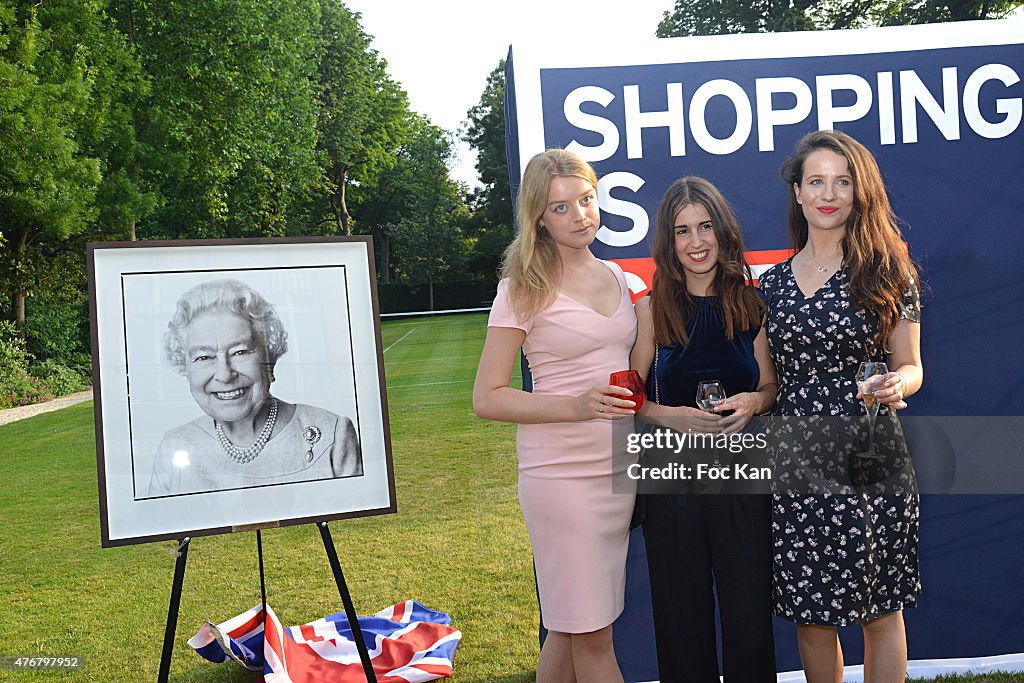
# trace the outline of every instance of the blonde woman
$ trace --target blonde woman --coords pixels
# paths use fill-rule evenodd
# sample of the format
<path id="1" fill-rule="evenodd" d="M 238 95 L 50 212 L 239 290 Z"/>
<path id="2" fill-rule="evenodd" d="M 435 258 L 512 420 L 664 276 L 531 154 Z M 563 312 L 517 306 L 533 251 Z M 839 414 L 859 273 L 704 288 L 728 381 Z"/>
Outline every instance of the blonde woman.
<path id="1" fill-rule="evenodd" d="M 533 549 L 543 622 L 549 632 L 537 665 L 538 683 L 581 681 L 599 683 L 623 681 L 613 652 L 611 625 L 623 609 L 628 528 L 635 497 L 630 494 L 612 494 L 613 477 L 626 481 L 624 470 L 612 471 L 612 420 L 631 419 L 634 412 L 629 390 L 608 385 L 609 373 L 629 368 L 629 355 L 638 327 L 623 273 L 616 264 L 598 260 L 589 249 L 600 226 L 596 173 L 582 158 L 563 150 L 549 150 L 532 158 L 523 175 L 517 206 L 518 236 L 507 250 L 474 388 L 474 409 L 480 418 L 518 423 L 519 498 Z M 508 386 L 521 347 L 525 351 L 535 383 L 532 394 Z"/>

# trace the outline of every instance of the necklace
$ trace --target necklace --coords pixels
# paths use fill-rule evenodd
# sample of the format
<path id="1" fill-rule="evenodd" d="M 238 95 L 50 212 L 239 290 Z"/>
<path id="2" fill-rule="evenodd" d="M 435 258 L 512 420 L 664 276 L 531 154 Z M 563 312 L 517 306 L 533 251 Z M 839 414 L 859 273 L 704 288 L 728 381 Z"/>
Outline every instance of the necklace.
<path id="1" fill-rule="evenodd" d="M 818 264 L 816 267 L 816 271 L 819 273 L 824 273 L 828 272 L 832 270 L 836 270 L 843 265 L 841 261 L 840 264 L 836 266 L 832 266 L 824 264 Z"/>
<path id="2" fill-rule="evenodd" d="M 811 262 L 809 265 L 814 265 L 817 272 L 820 273 L 825 273 L 836 268 L 825 263 L 818 262 L 812 257 L 808 253 L 807 260 Z"/>
<path id="3" fill-rule="evenodd" d="M 220 423 L 215 420 L 216 435 L 221 446 L 228 456 L 237 463 L 245 464 L 257 458 L 268 441 L 276 423 L 278 408 L 277 398 L 271 398 L 271 404 L 267 419 L 262 429 L 253 444 L 246 448 L 240 448 L 231 442 L 224 432 Z"/>

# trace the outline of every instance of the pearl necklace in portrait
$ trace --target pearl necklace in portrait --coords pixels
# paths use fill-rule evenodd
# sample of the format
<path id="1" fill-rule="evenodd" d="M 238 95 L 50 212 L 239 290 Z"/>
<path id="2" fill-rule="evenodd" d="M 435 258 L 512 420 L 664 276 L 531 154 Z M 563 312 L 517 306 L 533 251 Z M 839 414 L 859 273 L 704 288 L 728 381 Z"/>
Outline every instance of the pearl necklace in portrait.
<path id="1" fill-rule="evenodd" d="M 217 438 L 221 446 L 229 457 L 238 464 L 245 464 L 255 459 L 262 451 L 270 437 L 276 423 L 278 408 L 277 398 L 271 398 L 271 403 L 267 420 L 253 444 L 246 448 L 240 448 L 233 444 L 224 432 L 222 426 L 216 420 L 214 421 Z"/>

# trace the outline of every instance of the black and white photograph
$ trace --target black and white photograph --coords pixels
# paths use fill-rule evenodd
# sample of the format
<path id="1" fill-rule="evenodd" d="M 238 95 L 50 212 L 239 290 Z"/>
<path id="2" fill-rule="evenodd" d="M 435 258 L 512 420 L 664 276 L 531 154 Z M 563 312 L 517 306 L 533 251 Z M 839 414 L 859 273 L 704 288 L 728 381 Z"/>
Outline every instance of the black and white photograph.
<path id="1" fill-rule="evenodd" d="M 230 278 L 206 279 L 188 288 L 178 299 L 156 350 L 151 343 L 149 325 L 133 326 L 139 334 L 138 355 L 129 337 L 129 374 L 141 387 L 129 401 L 133 424 L 201 411 L 198 416 L 166 431 L 155 449 L 151 448 L 154 432 L 132 429 L 137 499 L 339 477 L 362 476 L 362 467 L 358 436 L 355 426 L 355 389 L 347 322 L 346 296 L 328 300 L 328 315 L 339 333 L 336 362 L 301 362 L 302 340 L 282 321 L 282 316 L 311 336 L 328 333 L 302 324 L 302 307 L 311 307 L 301 288 L 308 282 L 320 282 L 324 288 L 344 291 L 344 268 L 241 271 Z M 297 392 L 329 377 L 335 396 L 324 398 L 344 407 L 337 412 L 274 395 L 275 386 L 289 386 Z M 125 275 L 125 302 L 144 304 L 159 277 L 190 281 L 207 273 Z M 272 305 L 256 287 L 236 278 L 266 282 L 265 291 L 276 291 L 287 306 Z M 277 373 L 309 373 L 309 380 L 277 384 Z M 168 381 L 153 360 L 166 362 L 163 369 L 181 376 L 183 382 Z M 291 346 L 294 363 L 281 362 Z M 190 397 L 194 405 L 180 404 L 185 395 Z M 313 353 L 326 351 L 312 342 Z M 273 275 L 282 280 L 275 288 Z M 136 357 L 141 366 L 133 373 Z"/>
<path id="2" fill-rule="evenodd" d="M 98 384 L 101 398 L 97 406 L 101 501 L 105 517 L 104 542 L 212 530 L 322 516 L 353 516 L 393 508 L 393 491 L 379 356 L 379 324 L 374 314 L 367 241 L 268 242 L 252 244 L 212 242 L 178 246 L 125 246 L 92 249 Z"/>

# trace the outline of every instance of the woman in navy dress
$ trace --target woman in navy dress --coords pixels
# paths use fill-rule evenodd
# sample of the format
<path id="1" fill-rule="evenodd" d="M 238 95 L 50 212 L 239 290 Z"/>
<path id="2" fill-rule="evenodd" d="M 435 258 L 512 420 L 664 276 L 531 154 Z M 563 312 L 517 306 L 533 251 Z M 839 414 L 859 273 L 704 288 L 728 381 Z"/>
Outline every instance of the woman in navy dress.
<path id="1" fill-rule="evenodd" d="M 901 238 L 876 161 L 863 145 L 842 132 L 820 131 L 806 135 L 781 170 L 789 189 L 789 227 L 797 255 L 765 272 L 758 283 L 770 306 L 766 332 L 781 385 L 775 412 L 782 417 L 774 431 L 779 440 L 777 479 L 783 476 L 773 509 L 774 612 L 797 624 L 797 639 L 808 683 L 839 683 L 843 677 L 843 657 L 836 628 L 860 623 L 865 641 L 864 679 L 868 683 L 897 683 L 905 680 L 907 661 L 903 608 L 915 606 L 920 589 L 918 562 L 918 499 L 912 466 L 894 409 L 921 386 L 920 313 L 916 274 Z M 881 406 L 875 430 L 881 453 L 887 454 L 886 479 L 873 486 L 856 486 L 858 468 L 881 467 L 877 460 L 865 459 L 857 442 L 845 435 L 865 414 L 856 383 L 856 371 L 861 361 L 889 361 L 883 388 L 873 394 Z M 838 487 L 823 496 L 822 481 Z"/>
<path id="2" fill-rule="evenodd" d="M 763 326 L 766 307 L 757 290 L 746 283 L 752 278 L 743 257 L 744 247 L 741 232 L 730 207 L 715 186 L 701 178 L 689 177 L 676 181 L 665 194 L 658 209 L 652 252 L 656 267 L 652 293 L 637 303 L 638 337 L 629 361 L 647 380 L 647 399 L 639 414 L 644 421 L 679 428 L 681 420 L 696 431 L 739 432 L 752 415 L 767 412 L 774 404 L 777 387 Z M 715 627 L 715 592 L 721 619 L 725 682 L 752 683 L 776 681 L 771 615 L 770 498 L 768 494 L 712 493 L 647 494 L 644 528 L 650 578 L 660 679 L 665 682 L 716 683 L 720 680 Z M 729 398 L 715 407 L 718 413 L 733 411 L 728 417 L 706 413 L 696 407 L 697 385 L 701 380 L 720 380 Z"/>

